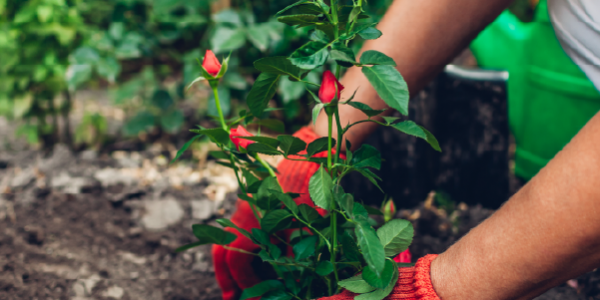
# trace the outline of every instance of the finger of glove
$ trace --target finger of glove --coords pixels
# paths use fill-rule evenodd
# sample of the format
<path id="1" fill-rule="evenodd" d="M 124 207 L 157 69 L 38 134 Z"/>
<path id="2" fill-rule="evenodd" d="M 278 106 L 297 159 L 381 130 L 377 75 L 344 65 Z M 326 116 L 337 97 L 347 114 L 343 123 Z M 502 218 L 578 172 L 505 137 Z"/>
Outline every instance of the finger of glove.
<path id="1" fill-rule="evenodd" d="M 228 265 L 226 259 L 226 255 L 229 250 L 220 245 L 213 245 L 212 250 L 213 264 L 215 272 L 215 276 L 218 283 L 221 288 L 222 292 L 222 298 L 225 300 L 233 300 L 238 299 L 241 293 L 241 289 L 236 283 L 231 273 Z"/>

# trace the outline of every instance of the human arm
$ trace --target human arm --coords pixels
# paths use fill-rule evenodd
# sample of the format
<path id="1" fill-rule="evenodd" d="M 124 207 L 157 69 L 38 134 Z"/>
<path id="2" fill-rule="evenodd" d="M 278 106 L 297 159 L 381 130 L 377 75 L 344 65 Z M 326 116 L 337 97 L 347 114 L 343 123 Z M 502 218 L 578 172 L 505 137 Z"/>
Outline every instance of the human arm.
<path id="1" fill-rule="evenodd" d="M 488 24 L 504 9 L 510 4 L 513 0 L 488 0 L 484 1 L 464 0 L 395 0 L 378 26 L 383 33 L 381 38 L 366 42 L 362 50 L 377 50 L 386 54 L 394 59 L 408 84 L 412 96 L 429 82 L 458 53 Z M 355 101 L 362 102 L 375 109 L 387 108 L 387 106 L 379 97 L 359 68 L 354 67 L 349 69 L 341 81 L 345 88 L 341 99 L 347 98 L 356 91 Z M 351 128 L 345 136 L 357 147 L 378 126 L 373 123 L 363 123 Z M 339 107 L 342 126 L 367 118 L 363 113 L 347 104 Z M 321 113 L 314 127 L 316 133 L 321 136 L 327 136 L 328 125 L 326 113 Z M 334 126 L 334 136 L 336 136 L 336 126 Z"/>
<path id="2" fill-rule="evenodd" d="M 467 299 L 531 299 L 552 287 L 600 266 L 600 176 L 600 114 L 597 114 L 571 142 L 535 177 L 506 203 L 503 207 L 432 262 L 431 275 L 433 286 L 442 300 Z"/>

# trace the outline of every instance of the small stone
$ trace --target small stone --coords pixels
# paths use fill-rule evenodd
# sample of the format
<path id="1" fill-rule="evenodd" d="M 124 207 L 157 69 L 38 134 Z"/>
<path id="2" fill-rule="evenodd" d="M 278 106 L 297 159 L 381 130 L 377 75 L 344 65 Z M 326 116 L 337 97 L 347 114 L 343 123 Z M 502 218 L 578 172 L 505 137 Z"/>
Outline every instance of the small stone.
<path id="1" fill-rule="evenodd" d="M 69 147 L 63 144 L 58 144 L 53 147 L 52 155 L 48 158 L 40 161 L 39 166 L 40 171 L 44 173 L 48 173 L 58 168 L 63 167 L 72 163 L 74 157 Z"/>
<path id="2" fill-rule="evenodd" d="M 179 222 L 184 217 L 184 211 L 179 203 L 174 199 L 167 199 L 163 200 L 153 200 L 144 202 L 145 212 L 141 220 L 142 224 L 148 229 L 153 230 L 162 230 Z"/>
<path id="3" fill-rule="evenodd" d="M 122 259 L 133 263 L 135 264 L 142 265 L 146 263 L 147 261 L 148 260 L 144 257 L 140 257 L 132 253 L 126 252 L 122 252 L 124 253 L 120 253 Z"/>
<path id="4" fill-rule="evenodd" d="M 205 220 L 211 217 L 216 211 L 216 207 L 215 202 L 208 200 L 195 200 L 191 202 L 192 214 L 192 218 L 200 220 Z"/>
<path id="5" fill-rule="evenodd" d="M 68 194 L 80 194 L 83 190 L 90 189 L 94 186 L 93 180 L 87 178 L 81 177 L 71 177 L 67 172 L 63 172 L 56 176 L 51 179 L 50 186 L 55 189 L 59 189 Z"/>
<path id="6" fill-rule="evenodd" d="M 10 187 L 15 188 L 23 187 L 29 184 L 35 180 L 35 172 L 33 168 L 28 168 L 17 173 L 10 182 Z"/>
<path id="7" fill-rule="evenodd" d="M 139 279 L 139 272 L 131 272 L 130 274 L 130 278 L 133 280 L 137 279 L 138 277 Z"/>
<path id="8" fill-rule="evenodd" d="M 84 161 L 93 161 L 97 159 L 98 157 L 98 152 L 95 150 L 85 150 L 80 153 L 80 159 Z"/>
<path id="9" fill-rule="evenodd" d="M 112 286 L 108 288 L 103 294 L 104 297 L 116 299 L 120 299 L 122 298 L 124 294 L 124 290 L 120 287 L 116 286 Z"/>
<path id="10" fill-rule="evenodd" d="M 119 184 L 130 185 L 135 182 L 135 178 L 124 173 L 117 169 L 110 168 L 106 168 L 96 172 L 93 177 L 97 180 L 105 187 L 111 186 Z"/>

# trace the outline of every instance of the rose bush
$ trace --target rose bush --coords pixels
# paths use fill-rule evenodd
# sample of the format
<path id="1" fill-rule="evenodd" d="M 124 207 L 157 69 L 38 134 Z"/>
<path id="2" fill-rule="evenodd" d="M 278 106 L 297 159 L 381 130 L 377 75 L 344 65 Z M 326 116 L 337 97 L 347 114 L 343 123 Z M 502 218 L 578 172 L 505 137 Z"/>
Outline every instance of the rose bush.
<path id="1" fill-rule="evenodd" d="M 375 110 L 363 103 L 355 101 L 352 93 L 345 92 L 338 80 L 344 67 L 359 67 L 387 105 L 404 115 L 408 114 L 408 88 L 393 59 L 378 51 L 365 51 L 358 61 L 349 43 L 357 36 L 367 39 L 378 39 L 382 34 L 364 12 L 362 0 L 344 3 L 333 0 L 328 4 L 321 0 L 301 0 L 278 13 L 278 21 L 291 26 L 313 28 L 312 40 L 299 48 L 288 57 L 268 57 L 257 60 L 253 66 L 261 72 L 247 96 L 248 110 L 241 111 L 237 117 L 226 120 L 220 106 L 218 86 L 229 66 L 229 56 L 221 62 L 208 50 L 200 67 L 203 75 L 191 84 L 206 79 L 213 90 L 220 127 L 192 129 L 197 135 L 179 151 L 176 160 L 199 136 L 206 136 L 221 149 L 210 154 L 221 164 L 234 170 L 241 190 L 239 208 L 251 211 L 248 219 L 217 219 L 222 228 L 201 224 L 193 225 L 193 231 L 198 241 L 180 248 L 179 252 L 202 244 L 215 244 L 225 250 L 244 254 L 243 261 L 254 256 L 271 265 L 276 275 L 273 279 L 258 283 L 253 278 L 239 277 L 254 284 L 243 291 L 241 300 L 260 296 L 264 299 L 310 299 L 334 295 L 345 289 L 356 299 L 380 300 L 392 293 L 401 273 L 395 260 L 408 259 L 398 255 L 405 252 L 412 241 L 413 229 L 409 221 L 392 218 L 396 207 L 388 200 L 381 211 L 361 204 L 339 184 L 349 172 L 358 172 L 377 185 L 378 178 L 372 170 L 381 168 L 381 155 L 373 146 L 363 145 L 355 152 L 344 136 L 348 129 L 360 123 L 373 122 L 424 139 L 439 151 L 439 144 L 430 132 L 411 121 L 392 117 L 375 118 L 386 110 Z M 325 70 L 317 95 L 307 88 L 314 101 L 313 119 L 323 110 L 328 118 L 329 136 L 322 138 L 303 139 L 297 136 L 281 135 L 276 138 L 260 135 L 260 127 L 271 123 L 269 103 L 283 78 L 304 86 L 313 85 L 305 80 L 307 74 L 317 68 L 329 66 L 330 61 L 335 71 Z M 303 163 L 308 167 L 315 167 L 308 183 L 308 195 L 291 192 L 283 188 L 289 177 L 277 178 L 278 170 L 263 160 L 262 155 L 283 156 L 286 161 Z M 340 105 L 350 105 L 366 114 L 365 120 L 343 126 L 339 121 Z M 386 222 L 381 226 L 372 218 L 373 214 L 383 214 Z M 252 124 L 259 128 L 257 135 L 250 134 L 245 128 Z M 242 267 L 230 260 L 229 268 Z M 336 119 L 337 136 L 331 134 Z M 346 144 L 346 153 L 341 152 L 342 142 Z M 236 270 L 233 275 L 252 270 Z"/>

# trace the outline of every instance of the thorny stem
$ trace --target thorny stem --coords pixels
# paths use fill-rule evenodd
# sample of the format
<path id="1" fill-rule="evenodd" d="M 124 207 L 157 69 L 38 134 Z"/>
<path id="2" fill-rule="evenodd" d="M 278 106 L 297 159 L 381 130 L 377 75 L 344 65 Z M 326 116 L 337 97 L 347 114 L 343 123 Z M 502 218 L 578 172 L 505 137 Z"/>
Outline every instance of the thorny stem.
<path id="1" fill-rule="evenodd" d="M 267 163 L 261 158 L 257 155 L 254 156 L 254 158 L 266 168 L 271 176 L 277 178 L 277 177 L 274 171 L 268 163 Z"/>
<path id="2" fill-rule="evenodd" d="M 212 88 L 213 90 L 214 95 L 215 99 L 216 107 L 219 114 L 220 120 L 222 127 L 225 131 L 228 131 L 227 125 L 225 121 L 221 106 L 219 97 L 218 93 L 218 89 L 216 86 Z"/>
<path id="3" fill-rule="evenodd" d="M 236 178 L 241 189 L 243 194 L 247 194 L 247 192 L 245 188 L 245 185 L 243 184 L 242 183 L 237 170 L 234 169 L 234 172 L 236 176 Z M 256 219 L 259 220 L 261 219 L 260 213 L 252 203 L 249 203 L 250 206 Z M 232 165 L 235 165 L 235 162 L 234 157 L 232 153 L 230 153 L 230 161 Z"/>

